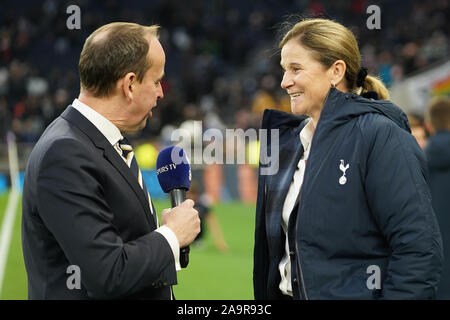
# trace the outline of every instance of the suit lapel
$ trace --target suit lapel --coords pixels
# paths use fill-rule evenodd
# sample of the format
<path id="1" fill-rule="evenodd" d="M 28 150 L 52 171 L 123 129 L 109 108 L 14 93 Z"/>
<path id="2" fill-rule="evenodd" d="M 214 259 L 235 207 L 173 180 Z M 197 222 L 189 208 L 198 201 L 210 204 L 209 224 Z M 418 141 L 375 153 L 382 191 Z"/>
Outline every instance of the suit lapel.
<path id="1" fill-rule="evenodd" d="M 136 178 L 130 169 L 118 153 L 110 144 L 110 147 L 104 150 L 104 155 L 107 160 L 115 167 L 128 183 L 135 193 L 145 211 L 147 220 L 151 224 L 155 224 L 153 220 L 148 217 L 153 215 L 150 210 L 148 198 L 144 193 Z"/>
<path id="2" fill-rule="evenodd" d="M 150 201 L 151 209 L 153 214 L 154 222 L 157 229 L 159 226 L 159 224 L 157 214 L 152 201 Z"/>
<path id="3" fill-rule="evenodd" d="M 130 169 L 126 164 L 122 158 L 105 137 L 92 123 L 73 107 L 69 106 L 62 114 L 61 117 L 62 117 L 76 126 L 84 133 L 88 136 L 96 147 L 104 151 L 104 157 L 115 167 L 135 193 L 144 210 L 147 221 L 156 228 L 156 224 L 153 218 L 149 218 L 153 215 L 150 210 L 148 198 L 144 193 L 137 180 Z"/>

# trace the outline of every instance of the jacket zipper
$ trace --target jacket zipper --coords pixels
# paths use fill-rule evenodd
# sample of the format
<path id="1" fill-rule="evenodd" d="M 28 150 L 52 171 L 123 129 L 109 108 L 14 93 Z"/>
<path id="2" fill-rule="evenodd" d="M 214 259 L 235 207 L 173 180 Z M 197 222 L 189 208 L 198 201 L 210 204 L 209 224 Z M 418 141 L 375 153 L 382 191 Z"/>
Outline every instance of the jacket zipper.
<path id="1" fill-rule="evenodd" d="M 306 290 L 303 274 L 302 270 L 301 263 L 300 255 L 298 247 L 298 241 L 295 241 L 295 246 L 296 252 L 298 259 L 298 263 L 297 263 L 299 271 L 300 276 L 300 280 L 305 300 L 309 300 Z M 297 216 L 295 230 L 295 235 L 297 235 L 298 226 L 298 222 L 299 216 Z M 300 189 L 299 201 L 301 201 L 301 196 L 302 192 Z M 299 209 L 299 213 L 300 215 L 300 211 Z"/>

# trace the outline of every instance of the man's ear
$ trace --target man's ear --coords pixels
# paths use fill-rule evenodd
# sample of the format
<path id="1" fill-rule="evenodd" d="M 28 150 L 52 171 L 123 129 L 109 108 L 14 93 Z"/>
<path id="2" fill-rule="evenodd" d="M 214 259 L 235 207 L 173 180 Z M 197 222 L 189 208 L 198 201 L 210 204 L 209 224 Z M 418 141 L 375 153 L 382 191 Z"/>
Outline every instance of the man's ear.
<path id="1" fill-rule="evenodd" d="M 135 91 L 135 86 L 136 80 L 137 78 L 135 73 L 131 72 L 128 72 L 122 79 L 121 88 L 125 98 L 130 101 L 133 99 L 133 95 Z"/>

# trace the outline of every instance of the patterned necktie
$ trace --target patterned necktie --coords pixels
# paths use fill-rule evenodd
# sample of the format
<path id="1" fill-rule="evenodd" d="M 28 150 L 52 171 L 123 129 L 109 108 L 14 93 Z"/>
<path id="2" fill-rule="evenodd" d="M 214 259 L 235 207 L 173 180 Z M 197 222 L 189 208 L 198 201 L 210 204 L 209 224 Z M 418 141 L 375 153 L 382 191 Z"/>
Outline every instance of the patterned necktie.
<path id="1" fill-rule="evenodd" d="M 119 141 L 119 146 L 122 151 L 122 155 L 126 162 L 126 163 L 133 173 L 137 179 L 139 184 L 147 196 L 150 210 L 156 221 L 157 225 L 158 225 L 157 217 L 155 218 L 156 215 L 154 214 L 151 203 L 151 198 L 149 192 L 148 192 L 140 170 L 131 145 L 125 137 Z"/>

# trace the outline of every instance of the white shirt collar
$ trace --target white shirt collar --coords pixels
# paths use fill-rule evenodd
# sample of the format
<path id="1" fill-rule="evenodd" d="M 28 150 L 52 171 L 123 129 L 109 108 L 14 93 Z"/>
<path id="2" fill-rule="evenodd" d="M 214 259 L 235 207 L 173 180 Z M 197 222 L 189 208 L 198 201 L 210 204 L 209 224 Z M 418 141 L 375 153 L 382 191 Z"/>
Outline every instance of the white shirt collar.
<path id="1" fill-rule="evenodd" d="M 124 139 L 119 129 L 110 121 L 93 109 L 79 100 L 78 99 L 74 99 L 72 106 L 77 110 L 91 122 L 106 138 L 113 146 L 117 144 L 119 140 Z"/>
<path id="2" fill-rule="evenodd" d="M 309 153 L 309 149 L 311 144 L 315 129 L 313 125 L 313 120 L 312 122 L 310 118 L 308 122 L 300 132 L 299 137 L 300 135 L 300 140 L 303 146 L 304 151 Z"/>

